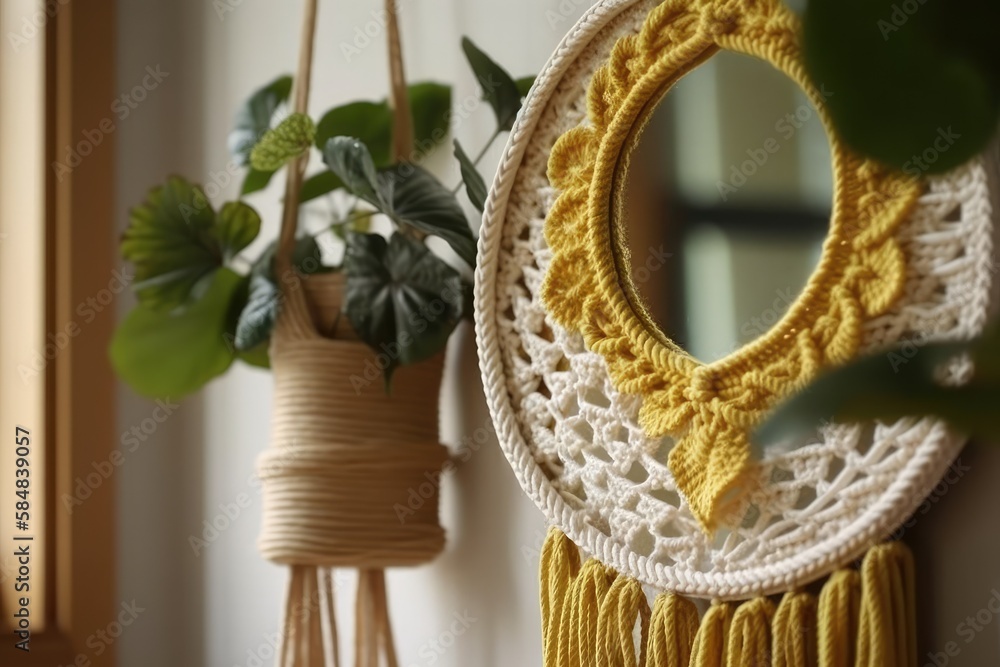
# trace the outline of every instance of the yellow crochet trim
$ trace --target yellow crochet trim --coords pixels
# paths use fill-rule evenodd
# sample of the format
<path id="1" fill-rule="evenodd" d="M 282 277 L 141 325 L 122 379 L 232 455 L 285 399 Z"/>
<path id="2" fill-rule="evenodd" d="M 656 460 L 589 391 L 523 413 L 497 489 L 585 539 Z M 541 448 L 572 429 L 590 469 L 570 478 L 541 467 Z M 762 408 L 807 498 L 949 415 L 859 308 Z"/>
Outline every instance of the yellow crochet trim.
<path id="1" fill-rule="evenodd" d="M 560 193 L 545 223 L 545 236 L 553 254 L 541 295 L 558 324 L 581 333 L 590 349 L 604 356 L 618 391 L 644 396 L 639 421 L 652 437 L 669 434 L 678 439 L 668 458 L 676 483 L 706 531 L 723 522 L 727 509 L 748 490 L 752 470 L 748 431 L 779 399 L 804 386 L 823 366 L 844 363 L 857 353 L 864 320 L 886 312 L 903 293 L 906 260 L 893 234 L 912 208 L 921 189 L 920 182 L 850 154 L 831 132 L 820 94 L 807 79 L 801 62 L 797 20 L 781 3 L 772 0 L 668 0 L 652 11 L 639 34 L 622 37 L 591 81 L 588 96 L 588 123 L 563 133 L 552 150 L 547 175 Z M 818 110 L 831 139 L 835 195 L 830 229 L 819 265 L 799 299 L 767 334 L 719 361 L 704 365 L 668 340 L 652 323 L 635 294 L 622 224 L 620 187 L 631 151 L 647 118 L 668 87 L 721 48 L 762 58 L 793 78 Z"/>

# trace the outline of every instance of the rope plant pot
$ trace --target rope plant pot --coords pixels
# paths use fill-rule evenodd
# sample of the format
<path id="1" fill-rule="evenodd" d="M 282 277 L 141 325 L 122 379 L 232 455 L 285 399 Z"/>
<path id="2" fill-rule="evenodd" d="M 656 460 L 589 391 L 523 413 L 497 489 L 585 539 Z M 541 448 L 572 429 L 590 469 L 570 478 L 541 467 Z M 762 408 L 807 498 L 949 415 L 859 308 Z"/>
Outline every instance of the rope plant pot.
<path id="1" fill-rule="evenodd" d="M 287 643 L 281 664 L 298 665 L 322 664 L 323 632 L 316 632 L 321 615 L 317 602 L 322 599 L 324 625 L 335 629 L 328 568 L 359 568 L 358 637 L 359 664 L 369 664 L 380 648 L 395 663 L 386 605 L 383 568 L 418 565 L 432 560 L 445 546 L 444 531 L 438 521 L 438 483 L 448 450 L 438 443 L 438 394 L 443 366 L 441 355 L 395 372 L 391 395 L 384 390 L 380 369 L 388 364 L 341 322 L 342 276 L 317 276 L 291 284 L 271 342 L 271 361 L 275 384 L 271 447 L 258 458 L 258 474 L 263 483 L 263 520 L 259 541 L 260 552 L 268 559 L 292 567 L 283 637 Z M 419 505 L 409 500 L 414 491 L 421 497 Z"/>
<path id="2" fill-rule="evenodd" d="M 175 176 L 134 209 L 122 242 L 122 255 L 135 266 L 138 303 L 121 324 L 109 350 L 117 372 L 141 394 L 174 397 L 196 390 L 238 360 L 274 371 L 274 396 L 270 444 L 258 459 L 257 472 L 262 484 L 263 519 L 258 545 L 264 557 L 291 568 L 278 665 L 285 667 L 339 664 L 332 568 L 358 569 L 355 657 L 357 666 L 397 665 L 386 603 L 384 568 L 419 565 L 433 559 L 445 547 L 445 533 L 438 519 L 438 490 L 449 452 L 438 440 L 438 401 L 445 347 L 458 322 L 471 315 L 471 284 L 455 264 L 474 265 L 476 241 L 457 195 L 463 183 L 469 202 L 481 212 L 487 189 L 476 167 L 493 141 L 511 128 L 533 76 L 516 80 L 466 38 L 461 47 L 497 120 L 496 132 L 473 160 L 455 140 L 454 152 L 461 175 L 459 186 L 450 189 L 418 164 L 428 150 L 447 136 L 451 115 L 450 87 L 433 82 L 406 85 L 394 1 L 386 1 L 391 95 L 383 102 L 354 102 L 331 109 L 316 122 L 307 114 L 318 1 L 306 0 L 297 76 L 281 77 L 257 91 L 239 113 L 229 144 L 234 157 L 248 168 L 238 199 L 214 210 L 204 189 Z M 242 254 L 260 232 L 260 217 L 242 198 L 265 187 L 282 169 L 286 177 L 279 237 L 250 262 Z M 299 206 L 328 194 L 330 223 L 317 231 Z M 454 259 L 447 261 L 427 247 L 428 236 L 444 241 Z M 319 240 L 340 244 L 343 260 L 333 264 Z M 310 153 L 320 151 L 325 167 L 308 175 Z"/>

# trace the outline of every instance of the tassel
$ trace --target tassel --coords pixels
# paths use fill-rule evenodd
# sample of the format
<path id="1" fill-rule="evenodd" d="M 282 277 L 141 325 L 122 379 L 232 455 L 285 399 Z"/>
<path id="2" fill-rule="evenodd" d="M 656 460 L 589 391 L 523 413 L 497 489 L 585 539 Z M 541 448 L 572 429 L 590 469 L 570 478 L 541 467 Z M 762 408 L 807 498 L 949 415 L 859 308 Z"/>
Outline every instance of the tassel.
<path id="1" fill-rule="evenodd" d="M 311 566 L 295 565 L 291 569 L 280 643 L 276 656 L 276 666 L 281 667 L 324 667 L 328 665 L 339 667 L 339 661 L 334 606 L 332 578 L 328 570 Z M 322 631 L 324 624 L 331 629 L 329 643 L 325 638 Z"/>
<path id="2" fill-rule="evenodd" d="M 649 641 L 647 647 L 647 656 L 650 664 L 656 667 L 689 667 L 695 638 L 698 630 L 699 618 L 697 608 L 694 603 L 680 596 L 672 594 L 660 594 L 655 600 L 650 622 Z"/>
<path id="3" fill-rule="evenodd" d="M 581 566 L 578 549 L 555 528 L 549 534 L 541 556 L 542 615 L 544 667 L 912 667 L 916 664 L 916 623 L 913 556 L 902 543 L 885 544 L 869 550 L 859 572 L 849 568 L 832 574 L 818 597 L 801 591 L 786 592 L 777 607 L 765 596 L 742 603 L 714 602 L 700 623 L 695 603 L 669 592 L 657 596 L 651 612 L 642 585 L 591 558 Z"/>
<path id="4" fill-rule="evenodd" d="M 866 556 L 862 565 L 862 600 L 859 623 L 857 667 L 911 667 L 917 663 L 916 645 L 915 590 L 913 557 L 909 550 L 899 542 L 874 547 Z"/>
<path id="5" fill-rule="evenodd" d="M 735 605 L 731 603 L 714 603 L 707 612 L 697 632 L 691 658 L 691 667 L 726 667 L 727 649 L 728 639 L 733 618 Z"/>
<path id="6" fill-rule="evenodd" d="M 648 638 L 650 611 L 645 594 L 637 581 L 627 577 L 618 577 L 611 586 L 600 608 L 597 633 L 601 646 L 598 647 L 598 667 L 639 667 L 645 665 L 645 649 Z M 637 661 L 633 633 L 637 620 L 640 624 L 641 636 L 640 643 L 641 653 Z"/>
<path id="7" fill-rule="evenodd" d="M 784 595 L 775 613 L 772 630 L 772 667 L 817 667 L 817 603 L 814 596 L 803 592 L 793 591 Z M 849 643 L 854 634 L 850 634 L 842 639 Z"/>
<path id="8" fill-rule="evenodd" d="M 543 664 L 547 666 L 558 667 L 560 626 L 562 611 L 568 593 L 580 567 L 580 559 L 577 547 L 558 529 L 551 528 L 541 552 L 540 565 L 541 609 L 543 654 Z"/>
<path id="9" fill-rule="evenodd" d="M 592 558 L 584 564 L 577 581 L 577 594 L 573 601 L 574 618 L 577 623 L 576 627 L 566 629 L 567 633 L 575 637 L 575 642 L 571 645 L 574 649 L 569 657 L 569 661 L 561 664 L 572 666 L 579 665 L 596 665 L 598 661 L 599 645 L 599 612 L 617 576 L 617 572 Z M 578 662 L 571 661 L 578 655 Z"/>
<path id="10" fill-rule="evenodd" d="M 819 597 L 818 616 L 823 621 L 818 624 L 819 667 L 854 667 L 861 600 L 861 578 L 858 572 L 851 570 L 842 570 L 834 573 L 824 586 Z"/>
<path id="11" fill-rule="evenodd" d="M 769 667 L 771 660 L 771 626 L 775 613 L 774 605 L 769 599 L 762 597 L 745 602 L 736 609 L 732 619 L 726 656 L 726 667 Z"/>

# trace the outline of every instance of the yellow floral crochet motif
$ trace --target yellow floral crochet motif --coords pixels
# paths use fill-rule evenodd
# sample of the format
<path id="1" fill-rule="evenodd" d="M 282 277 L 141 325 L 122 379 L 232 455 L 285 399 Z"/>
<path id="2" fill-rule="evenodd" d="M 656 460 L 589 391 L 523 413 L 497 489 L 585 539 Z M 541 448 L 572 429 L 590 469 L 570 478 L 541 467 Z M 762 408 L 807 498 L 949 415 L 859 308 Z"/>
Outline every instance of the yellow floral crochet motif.
<path id="1" fill-rule="evenodd" d="M 821 97 L 802 71 L 796 17 L 780 3 L 768 0 L 668 0 L 652 11 L 638 34 L 620 38 L 606 63 L 596 71 L 588 90 L 588 122 L 566 132 L 557 140 L 549 159 L 548 176 L 559 194 L 545 222 L 545 236 L 553 254 L 541 295 L 558 324 L 581 333 L 590 349 L 603 356 L 618 391 L 643 396 L 640 421 L 649 436 L 671 435 L 676 440 L 667 460 L 679 489 L 706 530 L 713 531 L 748 490 L 753 478 L 748 432 L 779 399 L 804 386 L 822 367 L 843 363 L 857 353 L 864 321 L 887 311 L 901 295 L 905 280 L 905 259 L 894 234 L 919 195 L 921 183 L 849 153 L 830 132 Z M 767 334 L 719 361 L 704 365 L 667 340 L 652 324 L 634 294 L 620 221 L 620 184 L 631 148 L 655 103 L 672 84 L 721 48 L 763 58 L 795 80 L 817 108 L 831 138 L 835 192 L 833 212 L 820 263 L 798 300 Z"/>

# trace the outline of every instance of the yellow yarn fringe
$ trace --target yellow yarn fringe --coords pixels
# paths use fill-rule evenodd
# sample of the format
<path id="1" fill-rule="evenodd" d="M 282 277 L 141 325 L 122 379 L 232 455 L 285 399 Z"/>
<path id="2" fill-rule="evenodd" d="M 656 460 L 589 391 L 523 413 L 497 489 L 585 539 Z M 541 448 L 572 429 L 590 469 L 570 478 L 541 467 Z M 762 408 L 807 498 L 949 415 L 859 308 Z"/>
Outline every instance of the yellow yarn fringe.
<path id="1" fill-rule="evenodd" d="M 593 558 L 581 566 L 578 548 L 559 530 L 551 529 L 543 549 L 540 572 L 544 667 L 913 667 L 917 660 L 913 557 L 907 547 L 898 541 L 876 546 L 864 557 L 860 572 L 849 568 L 831 574 L 818 597 L 803 591 L 786 592 L 777 606 L 766 596 L 742 602 L 713 602 L 700 622 L 695 603 L 672 593 L 658 594 L 650 611 L 645 592 L 637 580 L 622 576 Z"/>
<path id="2" fill-rule="evenodd" d="M 677 485 L 706 531 L 713 530 L 756 483 L 747 433 L 760 418 L 781 399 L 807 384 L 822 368 L 853 359 L 862 340 L 864 322 L 889 310 L 904 291 L 906 259 L 894 233 L 915 204 L 922 186 L 918 180 L 853 155 L 830 133 L 836 203 L 822 259 L 802 294 L 783 319 L 761 338 L 713 364 L 702 364 L 665 338 L 646 311 L 630 278 L 630 260 L 616 190 L 626 175 L 619 173 L 649 111 L 663 91 L 718 50 L 725 49 L 764 58 L 799 84 L 829 130 L 823 95 L 806 77 L 798 41 L 799 27 L 795 15 L 778 0 L 666 0 L 650 12 L 640 32 L 619 38 L 605 64 L 595 72 L 588 89 L 588 123 L 570 129 L 557 140 L 549 156 L 548 178 L 559 194 L 545 221 L 545 237 L 553 254 L 541 292 L 550 314 L 560 325 L 583 335 L 589 349 L 603 356 L 618 391 L 643 396 L 639 420 L 650 437 L 671 434 L 678 439 L 668 458 Z"/>

